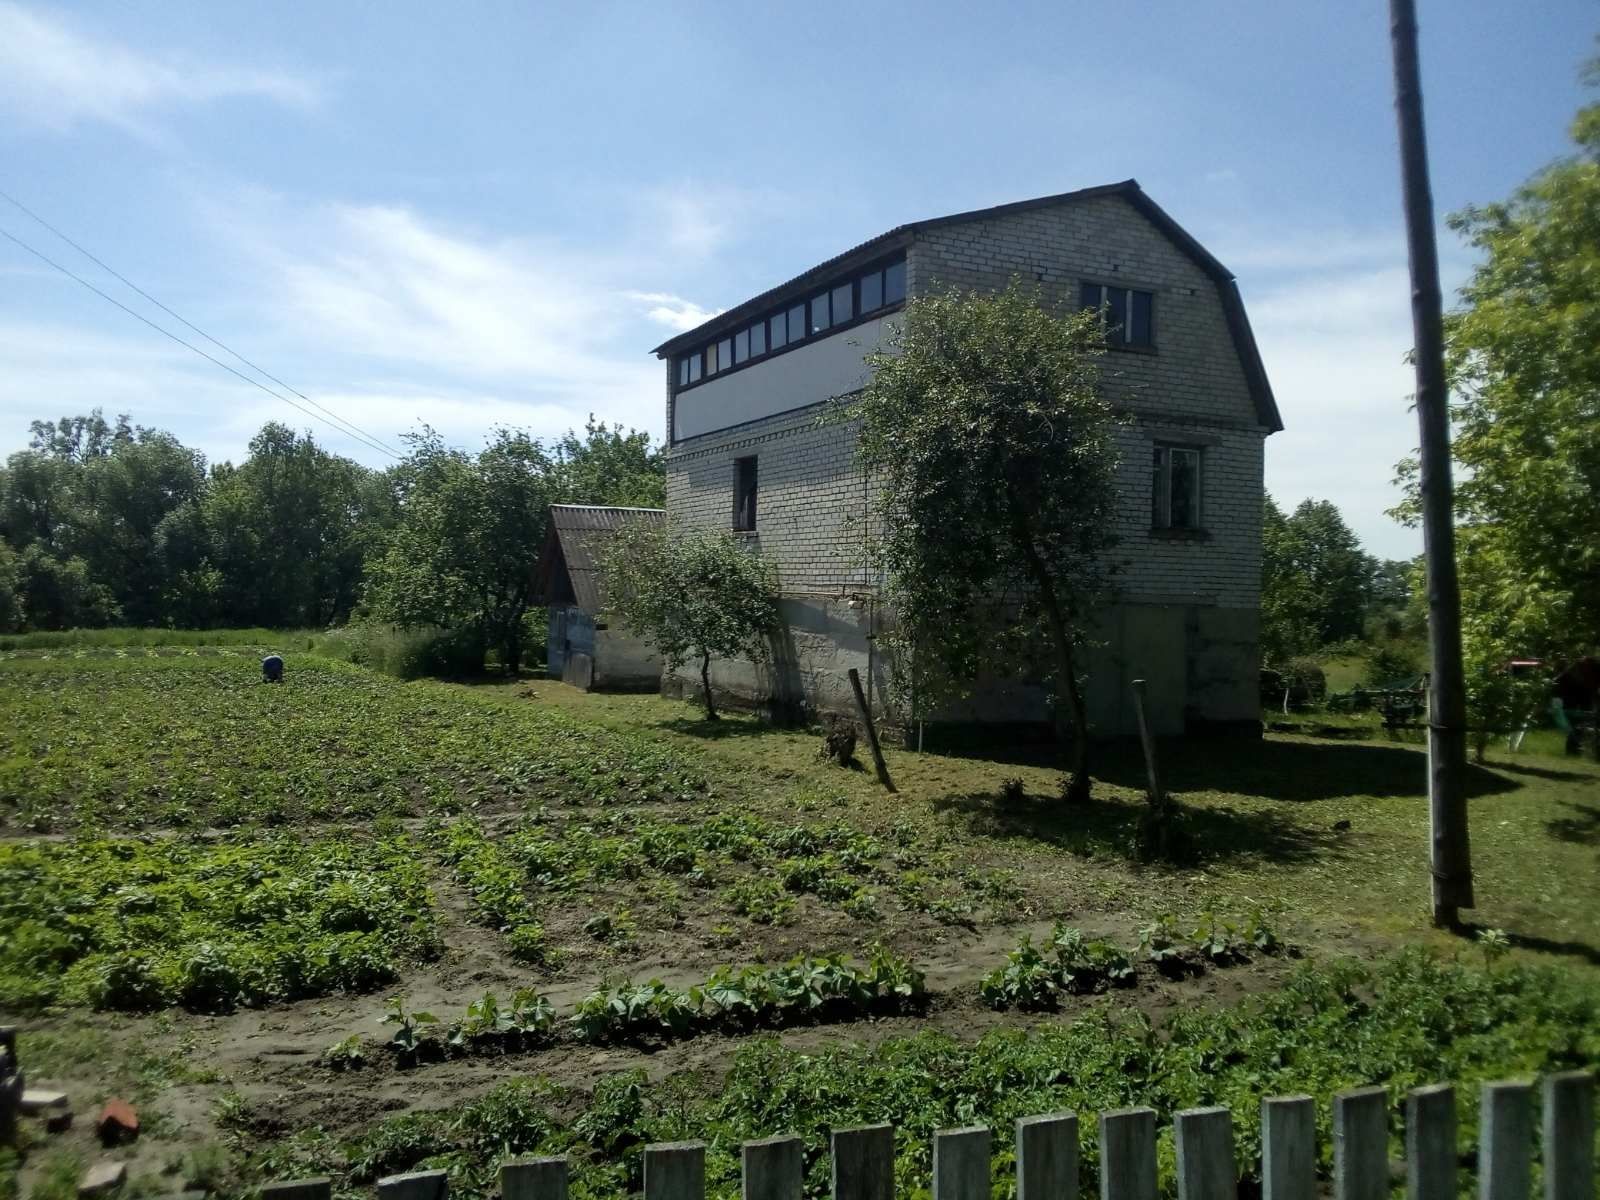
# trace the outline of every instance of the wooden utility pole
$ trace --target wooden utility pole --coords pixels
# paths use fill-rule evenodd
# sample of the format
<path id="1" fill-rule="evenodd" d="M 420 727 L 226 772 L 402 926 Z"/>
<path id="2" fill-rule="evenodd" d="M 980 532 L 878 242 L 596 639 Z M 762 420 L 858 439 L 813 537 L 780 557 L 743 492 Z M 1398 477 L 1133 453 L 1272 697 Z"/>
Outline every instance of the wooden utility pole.
<path id="1" fill-rule="evenodd" d="M 1415 0 L 1390 0 L 1392 52 L 1412 295 L 1417 412 L 1420 429 L 1420 485 L 1426 566 L 1431 669 L 1428 718 L 1428 754 L 1433 922 L 1439 926 L 1458 926 L 1460 909 L 1474 907 L 1466 799 L 1466 702 L 1461 647 L 1460 601 L 1455 554 L 1447 389 L 1445 380 L 1442 305 L 1422 106 Z"/>

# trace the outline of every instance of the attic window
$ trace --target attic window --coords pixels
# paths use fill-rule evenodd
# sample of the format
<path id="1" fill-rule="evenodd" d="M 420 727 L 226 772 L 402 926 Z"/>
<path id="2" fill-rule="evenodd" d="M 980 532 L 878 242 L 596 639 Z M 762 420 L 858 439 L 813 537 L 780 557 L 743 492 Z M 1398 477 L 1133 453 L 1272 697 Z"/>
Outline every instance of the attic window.
<path id="1" fill-rule="evenodd" d="M 1081 285 L 1080 308 L 1101 310 L 1104 316 L 1108 344 L 1114 347 L 1151 347 L 1153 343 L 1153 292 L 1086 282 Z"/>

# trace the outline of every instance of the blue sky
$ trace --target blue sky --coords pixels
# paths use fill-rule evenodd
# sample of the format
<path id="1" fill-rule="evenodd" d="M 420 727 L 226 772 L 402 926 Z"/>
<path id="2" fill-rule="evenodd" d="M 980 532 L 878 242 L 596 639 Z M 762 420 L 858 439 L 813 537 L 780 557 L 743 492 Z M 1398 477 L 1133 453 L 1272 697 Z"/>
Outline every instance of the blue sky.
<path id="1" fill-rule="evenodd" d="M 1390 93 L 1386 6 L 1377 0 L 995 4 L 855 4 L 211 3 L 21 4 L 0 0 L 0 185 L 176 310 L 322 404 L 389 442 L 425 421 L 468 447 L 498 423 L 553 435 L 594 413 L 662 433 L 663 370 L 648 350 L 671 333 L 898 223 L 1132 176 L 1237 273 L 1289 429 L 1267 442 L 1268 488 L 1287 505 L 1309 496 L 1333 499 L 1376 553 L 1410 555 L 1418 539 L 1386 519 L 1393 463 L 1415 443 L 1403 355 L 1411 337 Z M 376 465 L 384 458 L 196 358 L 0 239 L 0 454 L 24 445 L 28 420 L 104 407 L 171 430 L 215 459 L 240 458 L 249 435 L 269 417 L 312 428 L 329 447 Z M 1436 203 L 1440 211 L 1495 199 L 1562 152 L 1600 20 L 1593 0 L 1422 0 L 1424 67 Z M 0 224 L 155 318 L 179 328 L 3 202 Z M 1462 281 L 1471 259 L 1443 233 L 1447 289 Z"/>

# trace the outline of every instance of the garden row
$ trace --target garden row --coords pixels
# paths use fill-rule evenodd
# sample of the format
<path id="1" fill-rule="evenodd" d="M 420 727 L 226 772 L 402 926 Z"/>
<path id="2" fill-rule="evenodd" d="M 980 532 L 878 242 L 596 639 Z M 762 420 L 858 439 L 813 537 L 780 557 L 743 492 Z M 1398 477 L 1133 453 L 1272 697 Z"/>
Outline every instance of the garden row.
<path id="1" fill-rule="evenodd" d="M 287 1179 L 327 1173 L 339 1189 L 365 1186 L 381 1176 L 414 1169 L 448 1169 L 451 1195 L 471 1200 L 496 1194 L 495 1167 L 505 1154 L 569 1155 L 572 1200 L 639 1193 L 644 1144 L 703 1138 L 708 1195 L 729 1199 L 738 1195 L 740 1142 L 783 1132 L 805 1140 L 804 1195 L 818 1200 L 829 1193 L 827 1131 L 881 1121 L 895 1125 L 896 1194 L 926 1194 L 931 1177 L 930 1142 L 935 1130 L 982 1124 L 992 1128 L 1003 1161 L 1016 1118 L 1039 1112 L 1102 1112 L 1144 1104 L 1165 1113 L 1212 1104 L 1250 1112 L 1262 1095 L 1306 1092 L 1322 1097 L 1365 1082 L 1383 1085 L 1392 1099 L 1443 1076 L 1458 1082 L 1463 1143 L 1476 1146 L 1478 1113 L 1470 1092 L 1478 1081 L 1593 1066 L 1600 1061 L 1600 994 L 1564 973 L 1509 965 L 1484 970 L 1410 951 L 1371 966 L 1350 962 L 1300 966 L 1277 989 L 1228 1008 L 1185 1011 L 1157 1025 L 1131 1007 L 1096 1006 L 1074 1023 L 994 1031 L 971 1043 L 933 1032 L 873 1043 L 792 1049 L 769 1037 L 744 1045 L 715 1087 L 649 1079 L 643 1070 L 603 1076 L 590 1092 L 518 1077 L 461 1106 L 388 1118 L 350 1139 L 314 1127 L 263 1144 L 249 1103 L 241 1099 L 224 1109 L 251 1178 Z M 1258 1192 L 1261 1145 L 1257 1124 L 1241 1120 L 1236 1129 L 1243 1195 Z M 1330 1112 L 1318 1106 L 1319 1176 L 1332 1176 Z M 1093 1194 L 1101 1171 L 1096 1140 L 1083 1139 L 1082 1193 Z M 1160 1132 L 1160 1192 L 1172 1195 L 1174 1166 L 1169 1125 Z M 1391 1154 L 1399 1150 L 1399 1128 L 1393 1128 Z"/>
<path id="2" fill-rule="evenodd" d="M 635 813 L 616 813 L 579 824 L 536 816 L 505 832 L 491 836 L 477 819 L 466 817 L 434 825 L 429 833 L 456 880 L 468 890 L 481 922 L 506 932 L 512 953 L 525 961 L 551 963 L 554 954 L 544 941 L 539 909 L 529 895 L 570 895 L 604 883 L 669 878 L 715 893 L 730 913 L 762 925 L 786 923 L 798 896 L 810 895 L 862 921 L 877 919 L 880 892 L 889 891 L 906 910 L 929 913 L 943 922 L 969 923 L 982 902 L 1001 919 L 1018 916 L 1022 895 L 1009 872 L 958 868 L 952 855 L 912 825 L 898 825 L 885 840 L 844 825 L 781 825 L 747 813 L 722 813 L 701 821 L 666 821 Z M 591 930 L 603 937 L 622 926 L 611 914 L 597 914 Z"/>
<path id="3" fill-rule="evenodd" d="M 640 984 L 629 982 L 601 987 L 577 1003 L 563 1021 L 545 995 L 519 988 L 504 1005 L 490 992 L 469 1004 L 463 1016 L 446 1025 L 434 1014 L 408 1008 L 403 997 L 391 997 L 383 1020 L 395 1028 L 385 1045 L 404 1066 L 440 1058 L 449 1053 L 504 1053 L 546 1046 L 561 1036 L 589 1044 L 681 1039 L 712 1031 L 740 1032 L 916 1011 L 928 998 L 923 974 L 907 960 L 879 948 L 861 965 L 841 955 L 797 958 L 781 966 L 721 967 L 701 984 L 678 990 L 656 979 Z M 323 1061 L 336 1068 L 358 1067 L 365 1059 L 365 1041 L 358 1034 L 327 1048 Z"/>

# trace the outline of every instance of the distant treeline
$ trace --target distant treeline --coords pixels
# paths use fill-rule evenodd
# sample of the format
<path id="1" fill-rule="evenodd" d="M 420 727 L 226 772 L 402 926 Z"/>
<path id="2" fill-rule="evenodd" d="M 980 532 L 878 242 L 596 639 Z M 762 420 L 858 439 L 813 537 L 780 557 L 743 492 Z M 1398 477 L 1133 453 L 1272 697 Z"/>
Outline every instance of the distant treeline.
<path id="1" fill-rule="evenodd" d="M 135 425 L 126 414 L 109 423 L 99 412 L 32 423 L 29 448 L 12 454 L 0 470 L 0 633 L 106 626 L 323 628 L 359 617 L 463 632 L 506 657 L 519 658 L 521 618 L 531 599 L 532 570 L 543 542 L 548 504 L 564 502 L 660 506 L 665 491 L 662 464 L 648 434 L 589 420 L 584 431 L 545 443 L 518 431 L 499 430 L 477 454 L 449 448 L 433 430 L 407 435 L 408 454 L 389 469 L 374 470 L 335 454 L 280 423 L 267 423 L 251 440 L 243 462 L 215 464 L 168 432 Z"/>

